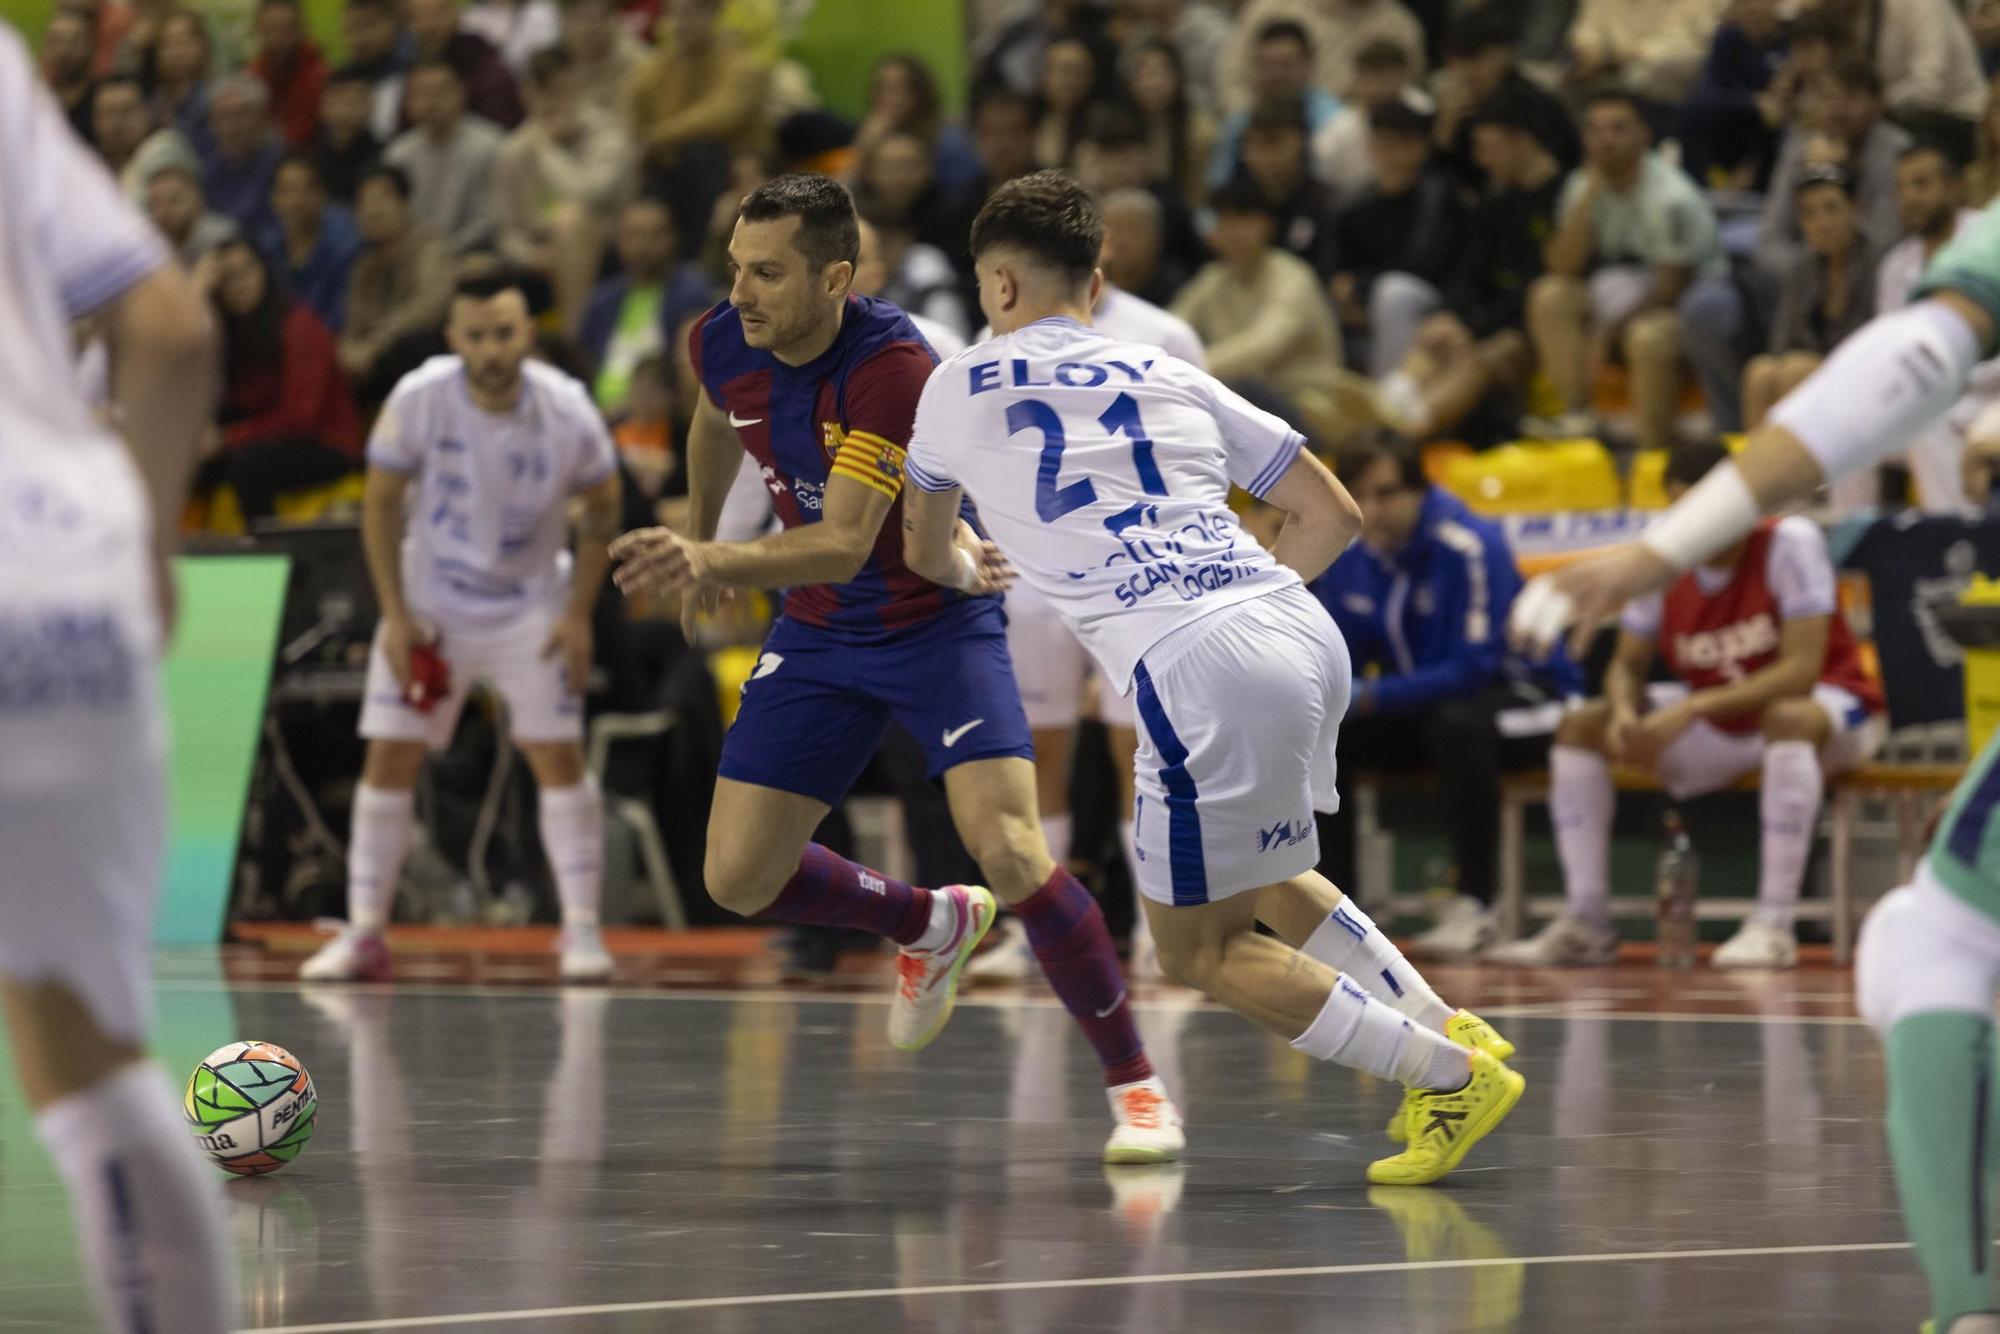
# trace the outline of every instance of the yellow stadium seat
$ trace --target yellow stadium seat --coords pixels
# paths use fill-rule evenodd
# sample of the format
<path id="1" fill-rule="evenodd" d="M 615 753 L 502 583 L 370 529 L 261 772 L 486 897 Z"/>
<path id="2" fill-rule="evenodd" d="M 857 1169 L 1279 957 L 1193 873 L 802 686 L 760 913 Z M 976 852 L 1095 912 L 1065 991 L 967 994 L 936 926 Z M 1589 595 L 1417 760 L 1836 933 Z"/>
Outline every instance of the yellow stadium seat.
<path id="1" fill-rule="evenodd" d="M 1595 439 L 1515 443 L 1485 453 L 1451 460 L 1444 485 L 1477 512 L 1489 516 L 1619 508 L 1623 499 L 1616 469 L 1608 451 Z"/>
<path id="2" fill-rule="evenodd" d="M 321 521 L 332 511 L 343 508 L 359 509 L 365 490 L 365 475 L 358 471 L 328 485 L 278 495 L 274 503 L 275 516 L 290 523 L 305 524 Z"/>
<path id="3" fill-rule="evenodd" d="M 1668 455 L 1667 450 L 1646 450 L 1638 453 L 1633 460 L 1628 481 L 1629 503 L 1632 508 L 1643 510 L 1659 510 L 1666 508 L 1667 502 L 1664 491 L 1664 473 Z"/>
<path id="4" fill-rule="evenodd" d="M 725 728 L 733 723 L 741 702 L 741 692 L 760 659 L 760 649 L 756 646 L 734 646 L 712 651 L 709 656 L 709 667 L 717 693 L 717 700 Z"/>
<path id="5" fill-rule="evenodd" d="M 2000 727 L 2000 650 L 1968 646 L 1963 653 L 1968 754 L 1977 754 Z M 2000 582 L 1976 574 L 1957 599 L 1961 605 L 1988 608 L 2000 605 Z"/>
<path id="6" fill-rule="evenodd" d="M 1438 441 L 1421 446 L 1421 462 L 1426 478 L 1434 485 L 1445 485 L 1450 466 L 1458 459 L 1472 456 L 1473 452 L 1469 445 L 1454 441 Z"/>
<path id="7" fill-rule="evenodd" d="M 190 526 L 205 532 L 226 536 L 241 536 L 245 531 L 245 524 L 234 488 L 224 484 L 210 493 L 204 505 L 200 500 L 191 501 L 190 508 L 197 511 L 190 516 Z"/>
<path id="8" fill-rule="evenodd" d="M 328 485 L 281 494 L 274 500 L 274 517 L 288 523 L 304 525 L 321 521 L 336 509 L 359 509 L 365 489 L 365 476 L 357 472 Z M 240 536 L 246 532 L 246 526 L 234 488 L 225 484 L 217 488 L 204 499 L 192 498 L 184 512 L 183 524 L 186 529 L 225 536 Z"/>

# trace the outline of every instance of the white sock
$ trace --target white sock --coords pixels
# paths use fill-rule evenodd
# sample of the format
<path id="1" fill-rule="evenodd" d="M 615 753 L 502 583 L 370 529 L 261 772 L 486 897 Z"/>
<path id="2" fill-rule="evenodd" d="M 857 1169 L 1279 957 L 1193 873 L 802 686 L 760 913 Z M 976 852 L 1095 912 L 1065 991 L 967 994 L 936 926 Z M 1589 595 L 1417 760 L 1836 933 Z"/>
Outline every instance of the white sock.
<path id="1" fill-rule="evenodd" d="M 1052 860 L 1060 867 L 1067 867 L 1071 849 L 1073 820 L 1069 813 L 1040 816 L 1040 825 Z"/>
<path id="2" fill-rule="evenodd" d="M 1761 822 L 1761 848 L 1758 915 L 1776 927 L 1791 929 L 1805 866 L 1808 860 L 1823 792 L 1824 778 L 1816 747 L 1805 741 L 1774 741 L 1765 746 L 1762 759 Z"/>
<path id="3" fill-rule="evenodd" d="M 916 941 L 901 947 L 906 950 L 921 952 L 933 951 L 948 943 L 956 929 L 958 920 L 958 909 L 951 895 L 940 887 L 931 891 L 930 917 L 923 933 Z"/>
<path id="4" fill-rule="evenodd" d="M 68 1187 L 73 1221 L 99 1314 L 107 1329 L 128 1333 L 215 1332 L 234 1326 L 236 1313 L 217 1171 L 203 1162 L 177 1110 L 176 1095 L 157 1065 L 146 1061 L 130 1064 L 83 1091 L 58 1100 L 35 1117 L 36 1131 Z"/>
<path id="5" fill-rule="evenodd" d="M 1428 1028 L 1442 1032 L 1445 1023 L 1457 1011 L 1443 1001 L 1358 904 L 1345 898 L 1300 947 L 1302 952 L 1362 984 L 1373 998 Z"/>
<path id="6" fill-rule="evenodd" d="M 1607 924 L 1609 854 L 1615 795 L 1608 759 L 1598 752 L 1560 744 L 1550 750 L 1551 785 L 1550 813 L 1564 878 L 1568 911 L 1580 919 L 1602 927 Z"/>
<path id="7" fill-rule="evenodd" d="M 1470 1077 L 1468 1051 L 1371 997 L 1344 974 L 1338 977 L 1326 1003 L 1310 1027 L 1290 1044 L 1305 1054 L 1417 1087 L 1450 1091 L 1463 1087 Z"/>
<path id="8" fill-rule="evenodd" d="M 594 781 L 588 779 L 568 787 L 542 789 L 538 806 L 542 841 L 555 878 L 565 926 L 597 926 L 601 896 L 603 849 L 602 802 Z"/>
<path id="9" fill-rule="evenodd" d="M 414 799 L 412 791 L 380 788 L 364 783 L 355 789 L 348 854 L 348 920 L 356 931 L 379 935 L 388 920 L 400 871 L 414 827 Z"/>

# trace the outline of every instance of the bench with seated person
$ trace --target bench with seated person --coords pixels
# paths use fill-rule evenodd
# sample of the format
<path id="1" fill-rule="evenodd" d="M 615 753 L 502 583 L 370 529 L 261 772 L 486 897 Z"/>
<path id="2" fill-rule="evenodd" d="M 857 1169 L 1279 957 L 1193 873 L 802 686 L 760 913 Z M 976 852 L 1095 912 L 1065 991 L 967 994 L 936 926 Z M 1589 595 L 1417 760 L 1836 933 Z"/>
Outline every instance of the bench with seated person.
<path id="1" fill-rule="evenodd" d="M 1717 966 L 1784 968 L 1798 961 L 1793 916 L 1828 776 L 1864 764 L 1880 746 L 1886 730 L 1883 696 L 1861 660 L 1836 600 L 1835 574 L 1821 534 L 1809 519 L 1766 520 L 1747 538 L 1665 590 L 1626 607 L 1602 698 L 1566 714 L 1550 754 L 1552 820 L 1565 882 L 1566 910 L 1534 937 L 1489 952 L 1492 961 L 1526 965 L 1606 963 L 1616 955 L 1617 938 L 1608 916 L 1610 838 L 1615 800 L 1612 761 L 1651 771 L 1675 799 L 1719 790 L 1760 769 L 1762 830 L 1758 909 L 1714 958 Z M 1730 455 L 1718 441 L 1677 448 L 1667 466 L 1668 496 L 1676 498 Z M 1657 650 L 1679 682 L 1649 693 L 1645 680 Z"/>

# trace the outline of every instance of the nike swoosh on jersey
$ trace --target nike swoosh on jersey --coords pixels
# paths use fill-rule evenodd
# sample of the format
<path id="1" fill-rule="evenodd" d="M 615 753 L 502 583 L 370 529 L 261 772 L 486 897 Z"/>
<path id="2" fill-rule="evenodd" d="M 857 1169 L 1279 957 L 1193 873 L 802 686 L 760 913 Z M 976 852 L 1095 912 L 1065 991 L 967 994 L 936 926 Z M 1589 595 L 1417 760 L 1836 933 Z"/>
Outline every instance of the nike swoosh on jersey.
<path id="1" fill-rule="evenodd" d="M 943 734 L 943 744 L 945 748 L 951 748 L 970 731 L 982 724 L 986 720 L 979 718 L 953 729 L 946 730 Z"/>
<path id="2" fill-rule="evenodd" d="M 746 419 L 740 418 L 731 410 L 727 416 L 732 427 L 740 428 L 761 423 L 764 419 L 760 418 Z"/>

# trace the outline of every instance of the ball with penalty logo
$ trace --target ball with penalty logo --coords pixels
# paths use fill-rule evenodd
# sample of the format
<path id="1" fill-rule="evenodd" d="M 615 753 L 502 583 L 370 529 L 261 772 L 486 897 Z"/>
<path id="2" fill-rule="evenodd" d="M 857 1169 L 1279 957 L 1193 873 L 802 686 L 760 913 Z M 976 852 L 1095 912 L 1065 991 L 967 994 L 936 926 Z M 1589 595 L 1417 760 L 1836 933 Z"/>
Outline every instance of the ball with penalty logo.
<path id="1" fill-rule="evenodd" d="M 185 1088 L 184 1112 L 199 1145 L 218 1166 L 235 1175 L 256 1176 L 273 1172 L 296 1159 L 313 1135 L 318 1099 L 310 1074 L 294 1055 L 270 1043 L 242 1040 L 215 1050 L 196 1067 Z"/>

